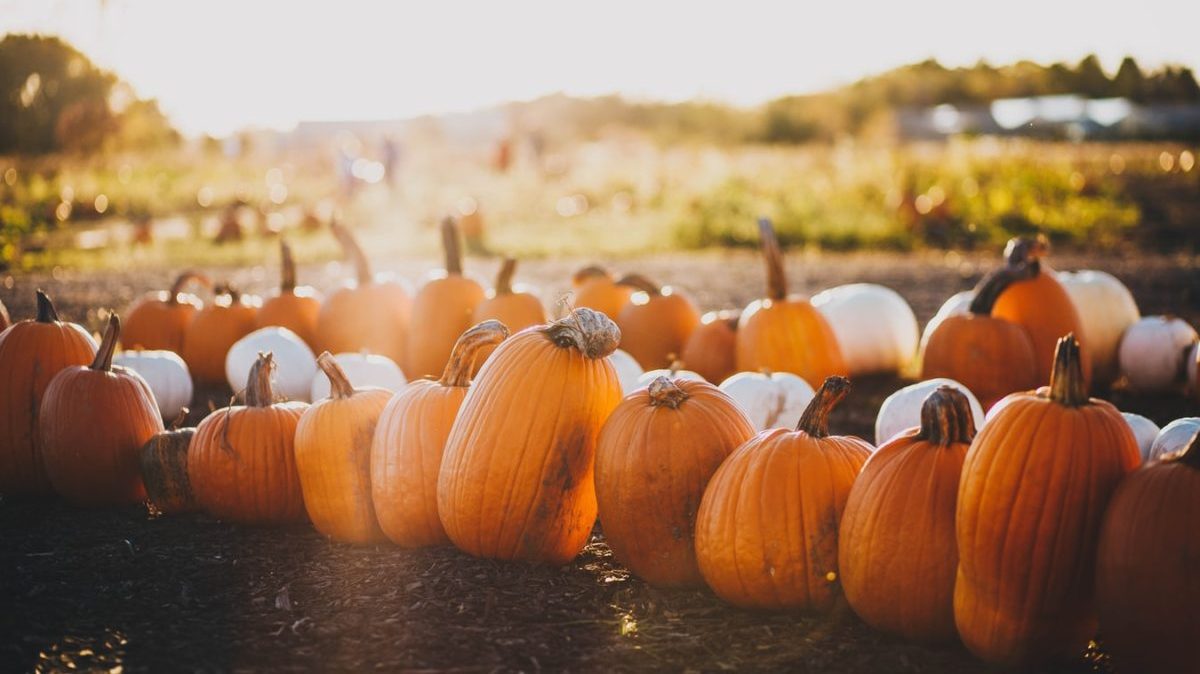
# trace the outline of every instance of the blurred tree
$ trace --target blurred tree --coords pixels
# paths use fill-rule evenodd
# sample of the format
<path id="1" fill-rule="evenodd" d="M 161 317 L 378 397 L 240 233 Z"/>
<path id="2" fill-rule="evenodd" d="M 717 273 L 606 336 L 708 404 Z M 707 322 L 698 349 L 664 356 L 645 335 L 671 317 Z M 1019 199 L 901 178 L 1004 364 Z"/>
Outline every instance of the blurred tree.
<path id="1" fill-rule="evenodd" d="M 1145 93 L 1145 78 L 1139 66 L 1132 57 L 1126 56 L 1121 62 L 1113 82 L 1113 86 L 1115 95 L 1138 101 L 1143 100 Z"/>
<path id="2" fill-rule="evenodd" d="M 1076 93 L 1089 98 L 1100 98 L 1112 96 L 1112 82 L 1104 71 L 1097 56 L 1089 53 L 1077 66 L 1074 73 L 1076 79 L 1075 86 L 1071 89 L 1071 93 Z"/>

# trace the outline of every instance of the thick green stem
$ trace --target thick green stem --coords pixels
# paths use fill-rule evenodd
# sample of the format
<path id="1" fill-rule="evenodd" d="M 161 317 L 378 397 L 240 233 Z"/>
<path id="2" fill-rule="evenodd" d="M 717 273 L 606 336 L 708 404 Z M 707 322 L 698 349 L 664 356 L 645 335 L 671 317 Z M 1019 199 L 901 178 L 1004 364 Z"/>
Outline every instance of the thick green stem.
<path id="1" fill-rule="evenodd" d="M 851 387 L 849 379 L 837 375 L 826 378 L 805 410 L 797 426 L 797 430 L 801 431 L 814 438 L 823 438 L 828 436 L 828 417 L 837 404 L 847 395 Z"/>

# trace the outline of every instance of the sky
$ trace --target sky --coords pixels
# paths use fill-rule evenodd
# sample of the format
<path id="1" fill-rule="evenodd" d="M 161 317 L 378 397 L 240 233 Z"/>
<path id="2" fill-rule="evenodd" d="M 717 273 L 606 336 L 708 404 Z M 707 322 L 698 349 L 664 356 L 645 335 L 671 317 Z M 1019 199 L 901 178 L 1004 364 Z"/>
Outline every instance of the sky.
<path id="1" fill-rule="evenodd" d="M 898 66 L 934 57 L 948 65 L 968 65 L 984 59 L 997 65 L 1023 59 L 1075 62 L 1093 51 L 1111 72 L 1125 54 L 1134 55 L 1144 67 L 1177 62 L 1200 70 L 1200 1 L 1144 0 L 1118 3 L 1107 0 L 1009 0 L 986 3 L 938 0 L 801 2 L 750 0 L 727 2 L 524 0 L 487 1 L 313 0 L 0 0 L 0 32 L 35 32 L 63 36 L 99 64 L 131 82 L 140 96 L 157 98 L 174 123 L 186 132 L 223 134 L 249 125 L 285 129 L 302 120 L 384 119 L 469 110 L 561 91 L 572 95 L 624 94 L 635 98 L 665 100 L 701 98 L 749 106 L 780 95 L 818 91 Z"/>

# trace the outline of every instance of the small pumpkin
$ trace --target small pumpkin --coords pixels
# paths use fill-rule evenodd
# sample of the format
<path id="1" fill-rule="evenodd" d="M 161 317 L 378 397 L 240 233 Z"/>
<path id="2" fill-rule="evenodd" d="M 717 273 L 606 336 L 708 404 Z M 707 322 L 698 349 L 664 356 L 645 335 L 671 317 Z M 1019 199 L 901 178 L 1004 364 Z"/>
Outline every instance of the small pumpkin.
<path id="1" fill-rule="evenodd" d="M 970 390 L 955 380 L 944 378 L 936 378 L 915 383 L 900 389 L 888 396 L 881 405 L 875 424 L 875 443 L 881 445 L 903 431 L 921 426 L 923 403 L 934 391 L 944 386 L 949 386 L 964 394 L 972 411 L 973 421 L 976 428 L 983 427 L 985 420 L 984 410 Z"/>
<path id="2" fill-rule="evenodd" d="M 829 611 L 840 594 L 838 552 L 838 527 L 852 483 L 873 450 L 863 439 L 828 435 L 828 415 L 850 389 L 849 379 L 834 376 L 823 382 L 794 432 L 779 428 L 761 432 L 733 452 L 714 474 L 705 491 L 696 520 L 695 544 L 700 571 L 711 589 L 723 600 L 745 608 Z"/>
<path id="3" fill-rule="evenodd" d="M 212 303 L 198 311 L 187 329 L 181 354 L 197 385 L 218 386 L 226 383 L 226 358 L 232 346 L 241 339 L 255 330 L 257 309 L 260 303 L 257 297 L 243 296 L 233 285 L 223 284 L 216 289 L 217 297 Z"/>
<path id="4" fill-rule="evenodd" d="M 909 304 L 899 293 L 882 285 L 866 283 L 855 283 L 827 289 L 813 296 L 811 303 L 822 315 L 833 330 L 847 369 L 851 375 L 901 372 L 907 368 L 916 356 L 920 331 L 915 315 Z"/>
<path id="5" fill-rule="evenodd" d="M 1152 420 L 1137 414 L 1123 412 L 1122 415 L 1128 424 L 1135 437 L 1143 463 L 1148 462 L 1151 456 L 1150 452 L 1155 441 L 1160 432 L 1160 428 Z"/>
<path id="6" fill-rule="evenodd" d="M 617 283 L 616 278 L 611 272 L 603 267 L 593 265 L 582 268 L 574 274 L 572 281 L 574 296 L 573 306 L 577 308 L 589 308 L 604 313 L 613 320 L 617 319 L 621 311 L 630 302 L 635 289 L 630 286 Z"/>
<path id="7" fill-rule="evenodd" d="M 932 334 L 943 321 L 951 316 L 970 314 L 969 308 L 975 297 L 975 289 L 969 289 L 954 294 L 943 303 L 935 314 L 929 321 L 922 332 L 919 349 L 922 358 L 929 339 Z"/>
<path id="8" fill-rule="evenodd" d="M 863 620 L 874 628 L 913 640 L 930 642 L 953 641 L 957 636 L 954 619 L 953 595 L 957 566 L 955 527 L 957 494 L 964 458 L 975 433 L 974 416 L 966 396 L 956 388 L 941 386 L 923 402 L 920 427 L 890 439 L 871 456 L 852 486 L 839 531 L 839 560 L 842 584 L 848 603 Z"/>
<path id="9" fill-rule="evenodd" d="M 512 283 L 518 261 L 512 258 L 505 258 L 498 273 L 493 292 L 482 302 L 476 306 L 472 320 L 476 324 L 489 320 L 498 320 L 514 333 L 528 327 L 545 324 L 547 318 L 541 302 L 536 295 L 526 289 L 514 290 Z M 493 349 L 485 349 L 476 361 L 476 368 L 481 367 L 490 355 Z"/>
<path id="10" fill-rule="evenodd" d="M 192 491 L 187 470 L 189 447 L 197 429 L 183 426 L 189 410 L 183 406 L 170 428 L 154 435 L 140 450 L 140 467 L 142 479 L 149 499 L 154 508 L 166 515 L 183 514 L 199 510 L 199 505 Z"/>
<path id="11" fill-rule="evenodd" d="M 140 450 L 150 438 L 164 430 L 162 417 L 149 386 L 136 372 L 112 365 L 113 354 L 120 334 L 120 320 L 113 313 L 91 366 L 75 365 L 59 371 L 46 389 L 41 402 L 38 425 L 46 474 L 57 493 L 73 504 L 83 506 L 101 506 L 140 503 L 146 496 L 140 472 Z"/>
<path id="12" fill-rule="evenodd" d="M 45 392 L 53 377 L 67 367 L 85 365 L 93 360 L 97 347 L 91 336 L 80 325 L 61 321 L 49 297 L 38 289 L 36 319 L 17 322 L 0 334 L 0 494 L 8 498 L 27 496 L 47 495 L 53 492 L 43 464 L 41 439 L 38 430 L 40 407 Z"/>
<path id="13" fill-rule="evenodd" d="M 196 283 L 206 288 L 211 288 L 211 282 L 205 275 L 192 271 L 185 271 L 176 277 L 169 290 L 147 294 L 132 306 L 125 314 L 122 343 L 124 349 L 165 350 L 182 353 L 187 328 L 203 305 L 195 295 L 184 293 L 184 289 L 191 283 Z"/>
<path id="14" fill-rule="evenodd" d="M 1145 393 L 1164 392 L 1182 387 L 1188 380 L 1188 371 L 1192 364 L 1192 350 L 1200 339 L 1195 329 L 1185 321 L 1173 316 L 1150 316 L 1141 319 L 1127 328 L 1122 336 L 1118 351 L 1119 368 L 1133 391 Z"/>
<path id="15" fill-rule="evenodd" d="M 623 393 L 627 394 L 639 389 L 639 381 L 644 372 L 636 360 L 628 353 L 620 349 L 615 349 L 608 357 L 617 374 Z"/>
<path id="16" fill-rule="evenodd" d="M 707 312 L 702 316 L 700 325 L 693 331 L 686 342 L 680 355 L 680 359 L 687 368 L 698 373 L 708 382 L 721 383 L 737 372 L 736 361 L 736 344 L 737 326 L 740 315 L 738 311 Z"/>
<path id="17" fill-rule="evenodd" d="M 782 372 L 765 372 L 755 373 L 745 372 L 736 374 L 720 383 L 721 390 L 731 397 L 747 415 L 758 432 L 774 428 L 794 428 L 816 393 L 805 379 L 793 374 Z"/>
<path id="18" fill-rule="evenodd" d="M 704 582 L 696 562 L 693 535 L 697 510 L 709 480 L 728 455 L 755 434 L 751 423 L 731 399 L 714 386 L 704 382 L 659 376 L 646 387 L 625 398 L 607 419 L 597 441 L 595 479 L 599 518 L 615 558 L 651 585 L 667 587 L 701 587 Z"/>
<path id="19" fill-rule="evenodd" d="M 384 539 L 373 508 L 370 478 L 371 446 L 379 417 L 393 394 L 385 389 L 373 388 L 355 389 L 332 355 L 325 351 L 318 358 L 318 365 L 331 382 L 331 395 L 309 407 L 301 417 L 295 433 L 295 457 L 306 509 L 317 531 L 335 540 L 354 543 L 366 543 Z"/>
<path id="20" fill-rule="evenodd" d="M 1144 458 L 1147 463 L 1181 451 L 1188 446 L 1193 436 L 1200 432 L 1200 417 L 1186 417 L 1172 420 L 1158 432 Z"/>
<path id="21" fill-rule="evenodd" d="M 113 358 L 113 364 L 135 371 L 144 379 L 149 386 L 164 420 L 173 419 L 192 402 L 194 388 L 190 373 L 182 358 L 175 352 L 163 350 L 148 351 L 136 350 L 116 354 Z"/>
<path id="22" fill-rule="evenodd" d="M 393 392 L 401 391 L 408 382 L 403 372 L 391 359 L 377 354 L 361 353 L 336 354 L 334 358 L 355 388 L 381 388 Z M 323 372 L 319 372 L 311 379 L 308 395 L 311 401 L 322 400 L 330 395 L 331 388 L 329 379 Z"/>
<path id="23" fill-rule="evenodd" d="M 409 377 L 438 376 L 444 369 L 457 338 L 473 325 L 473 316 L 477 306 L 485 300 L 485 292 L 477 282 L 463 275 L 461 247 L 457 225 L 452 218 L 446 218 L 440 225 L 445 256 L 445 270 L 434 275 L 418 292 L 413 302 L 412 323 L 414 328 L 409 336 L 408 353 L 404 370 Z"/>
<path id="24" fill-rule="evenodd" d="M 258 328 L 273 327 L 283 327 L 295 333 L 311 350 L 317 348 L 317 325 L 321 308 L 320 294 L 309 286 L 297 286 L 295 264 L 290 245 L 282 237 L 280 241 L 281 257 L 281 283 L 278 292 L 264 301 L 257 315 L 257 324 Z"/>
<path id="25" fill-rule="evenodd" d="M 437 483 L 444 450 L 453 424 L 471 383 L 471 374 L 480 359 L 508 336 L 509 330 L 499 321 L 489 319 L 473 327 L 460 337 L 440 380 L 419 379 L 393 396 L 380 416 L 371 449 L 371 479 L 372 499 L 380 527 L 391 541 L 405 547 L 422 547 L 450 543 L 438 516 L 437 501 Z"/>
<path id="26" fill-rule="evenodd" d="M 1108 385 L 1116 379 L 1119 373 L 1118 350 L 1124 331 L 1140 319 L 1140 312 L 1130 290 L 1119 280 L 1109 273 L 1093 270 L 1082 270 L 1074 272 L 1058 272 L 1057 278 L 1069 295 L 1077 310 L 1088 339 L 1094 378 L 1097 384 Z"/>
<path id="27" fill-rule="evenodd" d="M 772 223 L 764 218 L 759 221 L 760 238 L 767 271 L 767 297 L 750 303 L 741 314 L 736 341 L 736 361 L 738 371 L 758 372 L 765 369 L 774 372 L 789 372 L 802 377 L 812 385 L 834 375 L 844 374 L 848 371 L 836 335 L 826 319 L 804 296 L 788 296 L 783 256 Z"/>
<path id="28" fill-rule="evenodd" d="M 683 348 L 687 340 L 700 322 L 700 314 L 689 298 L 668 286 L 660 286 L 644 276 L 630 273 L 617 283 L 638 290 L 631 296 L 631 301 L 623 307 L 615 320 L 621 335 L 620 348 L 632 355 L 644 370 L 668 368 Z"/>
<path id="29" fill-rule="evenodd" d="M 265 327 L 256 330 L 241 338 L 229 349 L 224 366 L 225 378 L 232 391 L 239 392 L 247 382 L 249 374 L 262 353 L 271 353 L 273 357 L 273 385 L 280 395 L 289 400 L 308 402 L 314 400 L 310 396 L 311 382 L 317 374 L 316 358 L 305 342 L 295 333 L 285 327 Z"/>

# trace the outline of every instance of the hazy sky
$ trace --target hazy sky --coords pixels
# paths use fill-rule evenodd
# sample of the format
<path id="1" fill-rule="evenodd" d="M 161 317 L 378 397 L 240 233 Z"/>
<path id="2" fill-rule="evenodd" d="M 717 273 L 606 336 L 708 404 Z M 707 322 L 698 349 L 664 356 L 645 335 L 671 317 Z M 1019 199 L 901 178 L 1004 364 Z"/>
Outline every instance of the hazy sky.
<path id="1" fill-rule="evenodd" d="M 400 1 L 132 0 L 0 0 L 0 32 L 32 31 L 62 35 L 102 65 L 132 82 L 141 95 L 155 97 L 184 131 L 221 133 L 247 125 L 286 127 L 302 119 L 367 119 L 463 110 L 558 91 L 584 95 L 620 92 L 639 97 L 674 100 L 698 96 L 749 105 L 782 94 L 817 90 L 931 56 L 951 65 L 968 65 L 982 58 L 997 64 L 1022 59 L 1074 61 L 1094 51 L 1111 70 L 1127 52 L 1147 66 L 1173 62 L 1200 67 L 1200 0 L 1141 0 L 1117 3 L 1104 0 L 1009 0 L 987 3 L 939 0 L 802 2 L 746 0 L 735 2 L 662 2 L 651 0 L 465 2 L 461 0 Z"/>

